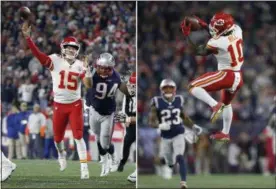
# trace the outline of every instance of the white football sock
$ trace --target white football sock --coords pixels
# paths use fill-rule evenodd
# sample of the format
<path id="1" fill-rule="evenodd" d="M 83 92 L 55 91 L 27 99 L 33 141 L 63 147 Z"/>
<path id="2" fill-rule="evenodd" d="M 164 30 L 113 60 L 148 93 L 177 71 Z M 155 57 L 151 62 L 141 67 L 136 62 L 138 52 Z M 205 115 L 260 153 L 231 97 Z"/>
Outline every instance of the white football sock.
<path id="1" fill-rule="evenodd" d="M 81 166 L 87 166 L 87 150 L 85 142 L 83 138 L 79 140 L 75 139 L 76 145 L 77 145 L 77 149 Z"/>
<path id="2" fill-rule="evenodd" d="M 63 140 L 59 143 L 56 143 L 55 141 L 56 150 L 57 148 L 58 154 L 59 156 L 63 154 L 62 153 L 65 149 L 64 145 L 64 141 Z"/>
<path id="3" fill-rule="evenodd" d="M 212 107 L 216 105 L 217 105 L 218 102 L 209 95 L 206 91 L 206 90 L 200 87 L 193 87 L 190 91 L 192 95 L 208 104 L 208 105 Z"/>
<path id="4" fill-rule="evenodd" d="M 230 103 L 229 105 L 225 106 L 223 110 L 223 128 L 222 132 L 225 134 L 229 134 L 230 129 L 232 121 L 233 113 L 232 107 Z"/>

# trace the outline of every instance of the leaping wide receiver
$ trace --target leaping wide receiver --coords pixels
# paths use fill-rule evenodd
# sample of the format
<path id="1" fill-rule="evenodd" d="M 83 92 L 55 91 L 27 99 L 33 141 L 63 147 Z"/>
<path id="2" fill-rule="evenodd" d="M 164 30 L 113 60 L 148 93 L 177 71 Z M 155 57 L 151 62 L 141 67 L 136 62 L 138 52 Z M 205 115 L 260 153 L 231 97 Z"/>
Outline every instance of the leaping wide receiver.
<path id="1" fill-rule="evenodd" d="M 212 139 L 226 141 L 230 140 L 229 133 L 233 115 L 233 111 L 230 103 L 243 84 L 243 81 L 241 72 L 241 68 L 244 61 L 243 52 L 243 44 L 242 29 L 234 23 L 233 17 L 229 14 L 221 12 L 214 15 L 210 22 L 209 26 L 202 20 L 196 17 L 195 18 L 197 23 L 204 29 L 208 30 L 211 36 L 211 38 L 206 45 L 201 45 L 197 46 L 192 43 L 188 36 L 190 34 L 192 23 L 187 23 L 189 22 L 188 18 L 185 18 L 181 25 L 183 34 L 188 37 L 188 41 L 192 44 L 194 53 L 198 55 L 206 56 L 212 53 L 217 58 L 218 66 L 218 71 L 213 72 L 209 72 L 192 81 L 189 85 L 189 90 L 192 95 L 206 103 L 212 108 L 213 112 L 210 120 L 214 123 L 221 113 L 223 114 L 223 130 L 212 135 L 211 136 Z M 218 102 L 207 93 L 209 92 L 222 90 L 221 102 Z"/>

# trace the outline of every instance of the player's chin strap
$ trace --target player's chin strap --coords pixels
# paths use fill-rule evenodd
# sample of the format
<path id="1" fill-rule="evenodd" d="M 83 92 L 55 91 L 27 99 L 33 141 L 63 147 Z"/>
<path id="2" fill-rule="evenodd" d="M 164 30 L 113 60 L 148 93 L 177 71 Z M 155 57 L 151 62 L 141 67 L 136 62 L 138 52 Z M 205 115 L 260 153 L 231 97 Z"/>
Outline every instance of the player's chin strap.
<path id="1" fill-rule="evenodd" d="M 235 25 L 232 26 L 228 29 L 227 29 L 221 33 L 217 35 L 211 35 L 212 37 L 217 38 L 225 34 L 234 30 L 235 29 Z M 215 32 L 215 34 L 216 34 L 216 33 Z"/>
<path id="2" fill-rule="evenodd" d="M 76 61 L 76 57 L 70 58 L 66 57 L 69 55 L 67 55 L 63 53 L 62 52 L 62 57 L 67 60 L 70 64 L 74 63 Z"/>

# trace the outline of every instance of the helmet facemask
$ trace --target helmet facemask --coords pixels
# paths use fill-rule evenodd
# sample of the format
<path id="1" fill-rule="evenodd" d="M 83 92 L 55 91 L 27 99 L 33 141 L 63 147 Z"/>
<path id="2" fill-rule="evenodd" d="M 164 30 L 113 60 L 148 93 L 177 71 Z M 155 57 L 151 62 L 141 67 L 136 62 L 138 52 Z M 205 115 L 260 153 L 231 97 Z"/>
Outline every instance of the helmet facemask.
<path id="1" fill-rule="evenodd" d="M 65 38 L 64 39 L 61 43 L 60 45 L 61 51 L 62 56 L 66 59 L 71 60 L 75 60 L 77 57 L 79 53 L 80 48 L 80 44 L 79 43 L 75 37 L 70 36 Z"/>
<path id="2" fill-rule="evenodd" d="M 63 57 L 67 59 L 72 60 L 76 59 L 76 57 L 77 57 L 79 53 L 79 48 L 80 50 L 79 46 L 75 45 L 69 45 L 67 44 L 63 45 L 62 43 L 61 48 L 61 52 Z"/>
<path id="3" fill-rule="evenodd" d="M 218 37 L 229 32 L 234 29 L 234 25 L 228 29 L 225 30 L 221 32 L 218 31 L 220 30 L 218 30 L 214 27 L 211 26 L 211 24 L 209 24 L 209 32 L 212 37 Z"/>
<path id="4" fill-rule="evenodd" d="M 167 99 L 169 99 L 175 96 L 176 92 L 176 90 L 175 86 L 165 85 L 167 86 L 163 86 L 161 89 L 162 95 Z"/>
<path id="5" fill-rule="evenodd" d="M 176 85 L 174 81 L 170 79 L 165 79 L 161 81 L 160 86 L 160 88 L 159 86 L 162 96 L 163 96 L 167 99 L 169 100 L 171 98 L 175 96 L 176 92 Z"/>
<path id="6" fill-rule="evenodd" d="M 97 72 L 102 78 L 106 78 L 112 75 L 113 71 L 113 67 L 104 66 L 98 65 L 96 65 Z"/>
<path id="7" fill-rule="evenodd" d="M 106 78 L 112 75 L 114 66 L 115 66 L 115 61 L 112 55 L 108 53 L 102 53 L 98 59 L 97 60 L 96 65 L 98 76 L 99 74 L 102 78 Z"/>
<path id="8" fill-rule="evenodd" d="M 209 32 L 212 37 L 218 37 L 229 32 L 234 29 L 234 20 L 232 16 L 228 14 L 226 14 L 222 12 L 215 14 L 211 20 L 209 26 Z"/>
<path id="9" fill-rule="evenodd" d="M 212 24 L 209 24 L 209 32 L 212 37 L 215 37 L 216 36 L 218 31 L 217 32 L 215 28 L 210 25 Z"/>

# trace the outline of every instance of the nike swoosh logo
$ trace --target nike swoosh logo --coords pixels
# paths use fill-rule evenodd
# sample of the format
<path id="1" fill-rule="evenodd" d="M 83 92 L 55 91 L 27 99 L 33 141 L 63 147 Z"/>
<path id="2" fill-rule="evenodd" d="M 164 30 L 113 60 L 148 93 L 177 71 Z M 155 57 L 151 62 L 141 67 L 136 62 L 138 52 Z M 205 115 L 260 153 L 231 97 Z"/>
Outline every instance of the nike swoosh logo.
<path id="1" fill-rule="evenodd" d="M 74 105 L 77 106 L 81 104 L 79 104 Z"/>

